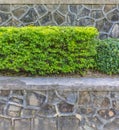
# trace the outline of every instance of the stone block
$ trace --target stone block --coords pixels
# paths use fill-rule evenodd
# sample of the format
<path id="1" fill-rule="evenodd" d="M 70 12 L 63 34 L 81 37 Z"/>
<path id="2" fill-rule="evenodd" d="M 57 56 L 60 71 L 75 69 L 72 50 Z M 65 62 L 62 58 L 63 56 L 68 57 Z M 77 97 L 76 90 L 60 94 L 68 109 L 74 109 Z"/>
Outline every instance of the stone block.
<path id="1" fill-rule="evenodd" d="M 35 120 L 34 125 L 35 125 L 34 130 L 57 130 L 57 126 L 56 123 L 57 125 L 56 118 L 40 118 L 38 117 L 36 118 L 35 118 L 34 122 Z"/>
<path id="2" fill-rule="evenodd" d="M 59 127 L 58 125 L 59 129 L 60 130 L 81 130 L 79 124 L 79 120 L 77 118 L 73 117 L 60 117 L 59 120 Z"/>
<path id="3" fill-rule="evenodd" d="M 15 120 L 15 130 L 31 130 L 31 124 L 30 120 L 26 119 L 22 119 L 20 120 Z"/>

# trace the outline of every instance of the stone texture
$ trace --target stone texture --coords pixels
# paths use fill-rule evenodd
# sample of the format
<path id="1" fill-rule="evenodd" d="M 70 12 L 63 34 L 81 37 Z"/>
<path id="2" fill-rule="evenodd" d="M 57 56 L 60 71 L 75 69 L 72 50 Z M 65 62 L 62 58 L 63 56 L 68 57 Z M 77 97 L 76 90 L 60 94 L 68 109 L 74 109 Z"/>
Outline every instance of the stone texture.
<path id="1" fill-rule="evenodd" d="M 0 26 L 25 26 L 30 25 L 39 26 L 43 25 L 68 26 L 95 26 L 99 31 L 99 37 L 100 39 L 104 39 L 110 37 L 119 38 L 118 34 L 119 14 L 119 5 L 114 3 L 113 1 L 108 1 L 109 3 L 111 2 L 111 4 L 102 4 L 98 3 L 98 1 L 93 2 L 93 4 L 89 4 L 89 0 L 88 3 L 71 4 L 59 4 L 61 3 L 55 4 L 58 2 L 54 1 L 53 0 L 54 4 L 46 3 L 48 4 L 39 4 L 41 3 L 34 4 L 10 4 L 12 5 L 6 4 L 0 5 Z M 102 1 L 106 3 L 107 1 Z M 32 3 L 32 1 L 28 1 L 30 2 Z M 65 2 L 69 2 L 70 3 L 70 1 Z"/>
<path id="2" fill-rule="evenodd" d="M 15 130 L 30 130 L 31 129 L 30 120 L 24 119 L 20 120 L 15 120 L 15 128 L 14 126 Z"/>
<path id="3" fill-rule="evenodd" d="M 119 25 L 117 24 L 115 24 L 112 29 L 112 34 L 111 35 L 112 37 L 117 38 L 119 37 Z"/>
<path id="4" fill-rule="evenodd" d="M 0 130 L 115 130 L 119 128 L 119 118 L 118 120 L 119 112 L 119 79 L 117 78 L 109 79 L 111 78 L 51 78 L 22 78 L 0 77 L 0 85 L 1 89 L 0 94 Z"/>
<path id="5" fill-rule="evenodd" d="M 34 130 L 56 130 L 57 128 L 56 123 L 56 119 L 54 118 L 46 119 L 48 118 L 36 118 L 34 122 L 35 128 L 34 126 Z"/>

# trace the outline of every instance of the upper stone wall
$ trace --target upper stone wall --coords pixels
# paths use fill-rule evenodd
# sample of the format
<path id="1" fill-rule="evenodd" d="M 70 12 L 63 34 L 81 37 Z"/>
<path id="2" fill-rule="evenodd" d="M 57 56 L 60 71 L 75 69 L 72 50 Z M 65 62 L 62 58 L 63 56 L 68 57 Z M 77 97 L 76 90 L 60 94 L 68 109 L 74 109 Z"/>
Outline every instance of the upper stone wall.
<path id="1" fill-rule="evenodd" d="M 119 0 L 0 0 L 0 4 L 118 4 L 119 2 Z"/>

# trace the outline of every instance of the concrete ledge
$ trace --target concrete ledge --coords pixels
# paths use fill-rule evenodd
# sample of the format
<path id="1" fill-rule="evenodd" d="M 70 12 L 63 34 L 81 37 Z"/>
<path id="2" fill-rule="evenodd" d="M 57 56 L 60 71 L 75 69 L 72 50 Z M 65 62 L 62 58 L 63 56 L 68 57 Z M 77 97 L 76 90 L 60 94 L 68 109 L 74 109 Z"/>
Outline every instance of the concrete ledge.
<path id="1" fill-rule="evenodd" d="M 118 4 L 119 2 L 119 0 L 89 0 L 91 1 L 87 0 L 0 0 L 0 4 Z"/>
<path id="2" fill-rule="evenodd" d="M 40 77 L 42 78 L 37 78 L 19 77 L 0 77 L 0 90 L 49 90 L 54 89 L 61 90 L 59 89 L 66 90 L 71 90 L 88 91 L 119 91 L 119 78 L 61 78 L 57 77 L 53 78 L 47 78 Z"/>

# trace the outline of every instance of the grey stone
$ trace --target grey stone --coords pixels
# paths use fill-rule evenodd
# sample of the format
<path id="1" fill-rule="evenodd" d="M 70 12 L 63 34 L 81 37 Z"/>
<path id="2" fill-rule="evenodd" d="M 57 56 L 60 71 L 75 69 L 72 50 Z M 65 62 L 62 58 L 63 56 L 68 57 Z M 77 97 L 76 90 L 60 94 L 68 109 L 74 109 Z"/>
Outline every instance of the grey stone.
<path id="1" fill-rule="evenodd" d="M 77 19 L 78 18 L 79 20 L 80 17 L 84 17 L 89 16 L 90 12 L 90 10 L 86 8 L 82 8 L 78 13 Z"/>
<path id="2" fill-rule="evenodd" d="M 108 12 L 107 16 L 108 20 L 112 21 L 110 22 L 115 22 L 119 21 L 119 12 L 116 8 L 113 12 L 112 10 L 109 14 Z"/>
<path id="3" fill-rule="evenodd" d="M 110 123 L 109 123 L 105 125 L 103 130 L 118 130 L 119 128 L 119 119 L 118 118 L 116 119 Z"/>
<path id="4" fill-rule="evenodd" d="M 104 16 L 101 10 L 93 10 L 92 12 L 91 10 L 91 15 L 89 15 L 95 19 L 99 19 L 104 17 Z"/>
<path id="5" fill-rule="evenodd" d="M 118 5 L 108 4 L 106 6 L 105 4 L 104 11 L 106 13 L 116 8 L 117 6 Z"/>
<path id="6" fill-rule="evenodd" d="M 119 25 L 117 24 L 116 23 L 113 27 L 113 28 L 111 32 L 111 36 L 114 38 L 118 38 L 119 36 Z"/>
<path id="7" fill-rule="evenodd" d="M 35 118 L 34 122 L 35 120 L 34 125 L 35 125 L 34 130 L 56 130 L 57 129 L 56 120 L 55 118 L 49 118 L 51 119 L 43 118 Z"/>
<path id="8" fill-rule="evenodd" d="M 28 7 L 24 7 L 26 6 L 19 8 L 18 8 L 12 11 L 13 15 L 17 18 L 19 19 L 20 18 L 24 16 L 28 9 Z"/>
<path id="9" fill-rule="evenodd" d="M 67 14 L 68 10 L 68 5 L 60 5 L 60 8 L 59 6 L 58 11 L 65 15 Z"/>
<path id="10" fill-rule="evenodd" d="M 77 21 L 77 25 L 82 26 L 93 26 L 95 21 L 94 20 L 94 19 L 88 17 L 86 18 L 81 18 L 81 19 Z"/>
<path id="11" fill-rule="evenodd" d="M 0 5 L 0 11 L 9 12 L 10 10 L 10 5 L 2 5 L 4 4 Z"/>
<path id="12" fill-rule="evenodd" d="M 22 109 L 21 112 L 21 117 L 34 118 L 32 117 L 36 116 L 37 111 L 33 109 Z"/>
<path id="13" fill-rule="evenodd" d="M 42 117 L 54 117 L 58 114 L 56 112 L 55 106 L 48 104 L 47 104 L 43 106 L 38 113 L 39 116 Z"/>
<path id="14" fill-rule="evenodd" d="M 60 113 L 72 113 L 74 110 L 74 106 L 65 102 L 62 102 L 58 104 L 58 108 Z"/>
<path id="15" fill-rule="evenodd" d="M 27 95 L 27 100 L 26 98 L 27 102 L 27 105 L 32 106 L 40 107 L 45 103 L 46 97 L 45 96 L 35 92 L 28 92 Z"/>
<path id="16" fill-rule="evenodd" d="M 56 11 L 56 13 L 55 11 L 53 15 L 54 17 L 55 22 L 56 20 L 57 25 L 60 25 L 64 23 L 65 21 L 65 17 L 63 15 Z"/>
<path id="17" fill-rule="evenodd" d="M 9 21 L 10 15 L 11 14 L 7 14 L 0 12 L 0 24 L 1 24 L 7 21 L 8 19 Z"/>
<path id="18" fill-rule="evenodd" d="M 76 20 L 76 15 L 71 13 L 68 13 L 68 23 L 71 25 L 75 25 L 76 23 L 75 24 Z"/>
<path id="19" fill-rule="evenodd" d="M 24 119 L 20 120 L 15 120 L 15 130 L 30 130 L 31 128 L 31 124 L 30 120 Z"/>
<path id="20" fill-rule="evenodd" d="M 36 5 L 35 7 L 37 10 L 40 16 L 40 17 L 47 13 L 47 10 L 45 6 L 41 5 Z"/>
<path id="21" fill-rule="evenodd" d="M 109 32 L 112 26 L 113 25 L 109 22 L 108 21 L 107 19 L 103 19 L 98 21 L 97 20 L 96 25 L 97 29 L 102 32 Z"/>
<path id="22" fill-rule="evenodd" d="M 60 117 L 59 120 L 59 126 L 60 124 L 59 129 L 62 130 L 80 130 L 79 122 L 81 122 L 79 120 L 74 117 Z M 74 126 L 74 124 L 75 124 L 75 125 Z"/>
<path id="23" fill-rule="evenodd" d="M 12 126 L 11 128 L 11 120 L 0 118 L 0 130 L 11 130 Z"/>
<path id="24" fill-rule="evenodd" d="M 52 22 L 52 16 L 50 12 L 49 11 L 46 15 L 41 18 L 40 18 L 39 22 L 40 20 L 41 25 L 47 25 Z"/>
<path id="25" fill-rule="evenodd" d="M 77 14 L 78 9 L 77 11 L 77 5 L 69 5 L 69 10 L 73 13 Z"/>
<path id="26" fill-rule="evenodd" d="M 28 13 L 24 15 L 26 16 L 23 16 L 20 20 L 25 23 L 31 23 L 36 21 L 37 19 L 37 14 L 33 8 L 29 8 L 31 9 L 27 12 Z"/>
<path id="27" fill-rule="evenodd" d="M 22 108 L 14 105 L 9 105 L 7 111 L 8 116 L 15 117 L 20 117 L 21 109 Z"/>

